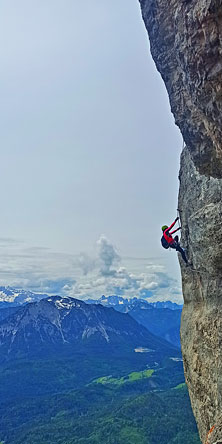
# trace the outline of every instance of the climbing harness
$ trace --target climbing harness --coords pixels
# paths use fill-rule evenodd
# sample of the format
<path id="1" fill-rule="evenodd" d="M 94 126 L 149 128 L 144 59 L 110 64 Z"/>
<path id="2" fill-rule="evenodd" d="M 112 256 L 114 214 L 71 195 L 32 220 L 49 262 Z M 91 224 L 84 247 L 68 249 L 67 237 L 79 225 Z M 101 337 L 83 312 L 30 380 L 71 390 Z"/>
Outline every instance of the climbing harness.
<path id="1" fill-rule="evenodd" d="M 206 440 L 206 444 L 209 444 L 208 438 L 209 440 L 210 435 L 213 431 L 215 427 L 215 424 L 214 427 L 213 425 L 207 435 Z"/>

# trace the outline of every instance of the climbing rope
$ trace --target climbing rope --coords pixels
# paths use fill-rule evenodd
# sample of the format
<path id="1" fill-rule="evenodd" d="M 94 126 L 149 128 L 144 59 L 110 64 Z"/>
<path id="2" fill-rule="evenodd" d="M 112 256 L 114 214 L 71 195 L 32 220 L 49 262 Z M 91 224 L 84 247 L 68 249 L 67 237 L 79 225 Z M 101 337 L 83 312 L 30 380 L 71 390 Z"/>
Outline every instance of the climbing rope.
<path id="1" fill-rule="evenodd" d="M 206 440 L 206 444 L 209 444 L 208 438 L 209 440 L 210 435 L 213 431 L 215 427 L 215 424 L 214 427 L 213 425 L 207 435 Z"/>

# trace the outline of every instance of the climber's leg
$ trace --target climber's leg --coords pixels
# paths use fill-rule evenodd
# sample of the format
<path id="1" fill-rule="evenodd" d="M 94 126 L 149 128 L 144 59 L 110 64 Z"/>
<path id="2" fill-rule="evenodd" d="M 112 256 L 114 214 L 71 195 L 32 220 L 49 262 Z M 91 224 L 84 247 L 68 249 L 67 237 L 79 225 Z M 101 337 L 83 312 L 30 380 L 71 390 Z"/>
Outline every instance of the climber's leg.
<path id="1" fill-rule="evenodd" d="M 185 263 L 187 264 L 188 262 L 184 249 L 179 245 L 179 242 L 176 247 L 176 251 L 179 251 L 180 252 Z"/>

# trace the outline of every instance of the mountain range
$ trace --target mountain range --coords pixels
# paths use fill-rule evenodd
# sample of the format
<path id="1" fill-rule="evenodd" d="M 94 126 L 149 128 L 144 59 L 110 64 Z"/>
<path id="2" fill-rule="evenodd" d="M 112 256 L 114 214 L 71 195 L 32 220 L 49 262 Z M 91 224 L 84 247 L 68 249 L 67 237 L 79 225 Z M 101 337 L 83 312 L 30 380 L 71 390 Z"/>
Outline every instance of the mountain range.
<path id="1" fill-rule="evenodd" d="M 0 286 L 0 308 L 5 308 L 11 306 L 17 306 L 30 302 L 39 301 L 44 298 L 48 296 L 47 294 L 39 293 L 34 293 L 28 290 L 19 289 L 15 289 L 11 287 L 7 286 Z"/>
<path id="2" fill-rule="evenodd" d="M 120 296 L 116 295 L 107 296 L 103 295 L 98 299 L 89 299 L 85 300 L 86 303 L 95 304 L 101 304 L 108 307 L 114 307 L 116 310 L 119 306 L 119 311 L 128 312 L 132 307 L 135 308 L 135 306 L 142 308 L 152 308 L 163 309 L 167 308 L 171 310 L 181 310 L 183 306 L 182 304 L 177 304 L 170 301 L 164 301 L 148 302 L 147 300 L 138 298 L 137 297 L 131 298 L 124 298 Z"/>
<path id="3" fill-rule="evenodd" d="M 100 299 L 91 299 L 85 300 L 86 303 L 95 304 L 101 304 L 105 306 L 130 306 L 136 303 L 145 305 L 146 307 L 161 308 L 168 308 L 172 310 L 182 309 L 182 305 L 179 305 L 170 301 L 166 301 L 148 302 L 147 300 L 141 299 L 135 297 L 130 299 L 121 297 L 116 295 L 106 296 L 102 295 Z M 9 286 L 0 286 L 0 308 L 5 308 L 11 306 L 17 306 L 21 305 L 25 303 L 39 301 L 44 298 L 48 298 L 48 294 L 42 293 L 35 293 L 28 290 L 20 289 L 16 289 Z"/>
<path id="4" fill-rule="evenodd" d="M 101 304 L 107 307 L 112 307 L 116 310 L 125 313 L 127 313 L 139 323 L 148 329 L 153 334 L 163 338 L 180 349 L 180 323 L 181 319 L 182 305 L 178 305 L 169 301 L 150 303 L 145 300 L 136 298 L 127 299 L 114 295 L 107 297 L 103 296 L 96 301 L 89 298 L 86 302 L 89 303 L 94 303 Z"/>
<path id="5" fill-rule="evenodd" d="M 116 295 L 106 296 L 102 295 L 100 299 L 89 299 L 85 301 L 87 304 L 94 305 L 101 305 L 109 308 L 113 308 L 117 311 L 128 314 L 147 329 L 153 334 L 166 340 L 175 346 L 180 347 L 180 322 L 182 305 L 179 305 L 170 301 L 157 302 L 151 303 L 146 300 L 137 298 L 136 297 L 129 299 Z M 21 306 L 28 303 L 41 301 L 43 298 L 47 299 L 48 295 L 24 290 L 20 290 L 9 287 L 0 287 L 0 321 L 6 318 L 17 311 Z M 57 296 L 58 298 L 62 296 Z"/>
<path id="6" fill-rule="evenodd" d="M 170 355 L 174 349 L 169 343 L 151 334 L 145 327 L 141 325 L 127 313 L 120 313 L 112 308 L 108 308 L 101 305 L 87 304 L 82 301 L 68 297 L 53 296 L 24 305 L 0 322 L 0 355 L 2 360 L 6 359 L 37 356 L 46 356 L 50 353 L 73 355 L 77 352 L 86 353 L 92 352 L 115 354 L 126 352 L 132 353 L 136 350 L 145 350 L 153 359 L 160 355 Z"/>
<path id="7" fill-rule="evenodd" d="M 188 396 L 184 389 L 183 365 L 180 351 L 163 339 L 152 334 L 128 313 L 123 313 L 111 307 L 84 302 L 70 297 L 49 296 L 38 301 L 13 306 L 8 302 L 8 307 L 0 310 L 4 318 L 0 322 L 0 439 L 7 444 L 66 443 L 71 444 L 108 442 L 106 437 L 113 437 L 112 442 L 127 443 L 136 443 L 155 442 L 156 430 L 163 436 L 162 443 L 181 442 L 185 444 L 195 444 L 196 430 L 188 400 Z M 168 311 L 173 313 L 181 310 L 151 308 L 140 308 L 142 313 Z M 134 310 L 144 306 L 143 301 L 139 305 L 134 300 Z M 178 436 L 179 441 L 173 441 L 182 429 L 183 435 Z M 165 431 L 167 412 L 167 436 Z M 124 432 L 119 440 L 120 429 Z M 182 413 L 186 409 L 186 420 Z M 141 414 L 145 422 L 141 423 Z"/>

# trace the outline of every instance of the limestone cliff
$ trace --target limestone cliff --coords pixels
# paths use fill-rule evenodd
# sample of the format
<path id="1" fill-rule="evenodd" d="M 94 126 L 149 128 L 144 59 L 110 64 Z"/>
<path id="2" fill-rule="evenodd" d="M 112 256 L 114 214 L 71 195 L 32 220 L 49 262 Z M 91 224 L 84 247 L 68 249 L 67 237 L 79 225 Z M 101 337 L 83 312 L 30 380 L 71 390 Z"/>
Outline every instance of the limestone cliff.
<path id="1" fill-rule="evenodd" d="M 183 136 L 186 145 L 181 157 L 179 205 L 183 229 L 182 241 L 188 252 L 189 259 L 193 264 L 193 268 L 186 268 L 181 263 L 184 301 L 181 330 L 182 347 L 185 373 L 193 409 L 203 444 L 222 444 L 222 269 L 222 0 L 140 0 L 143 17 L 149 35 L 152 55 L 165 83 L 169 96 L 172 111 Z M 214 425 L 213 431 L 209 432 Z"/>

